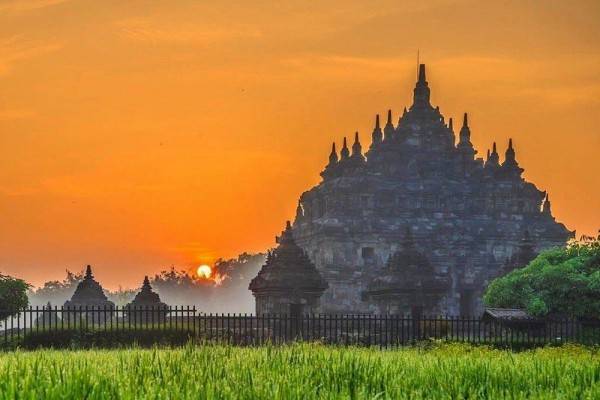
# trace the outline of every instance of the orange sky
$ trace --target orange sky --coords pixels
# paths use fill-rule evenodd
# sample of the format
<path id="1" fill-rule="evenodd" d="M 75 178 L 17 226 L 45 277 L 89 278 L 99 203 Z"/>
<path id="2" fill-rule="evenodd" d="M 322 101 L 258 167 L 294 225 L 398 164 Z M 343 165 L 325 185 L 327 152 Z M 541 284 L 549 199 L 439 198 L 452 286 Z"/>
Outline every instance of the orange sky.
<path id="1" fill-rule="evenodd" d="M 25 278 L 35 284 L 64 277 L 64 269 L 80 270 L 87 262 L 96 266 L 95 275 L 109 287 L 138 285 L 144 275 L 170 265 L 187 266 L 244 251 L 261 251 L 273 245 L 273 237 L 294 214 L 298 196 L 318 181 L 332 141 L 359 130 L 367 146 L 375 114 L 393 108 L 394 116 L 411 101 L 417 48 L 427 66 L 433 101 L 448 118 L 469 111 L 473 142 L 482 154 L 497 139 L 502 155 L 509 137 L 513 137 L 525 177 L 550 193 L 555 217 L 579 233 L 595 234 L 600 224 L 600 1 L 516 1 L 488 2 L 452 0 L 418 1 L 226 2 L 214 1 L 0 0 L 0 271 Z"/>

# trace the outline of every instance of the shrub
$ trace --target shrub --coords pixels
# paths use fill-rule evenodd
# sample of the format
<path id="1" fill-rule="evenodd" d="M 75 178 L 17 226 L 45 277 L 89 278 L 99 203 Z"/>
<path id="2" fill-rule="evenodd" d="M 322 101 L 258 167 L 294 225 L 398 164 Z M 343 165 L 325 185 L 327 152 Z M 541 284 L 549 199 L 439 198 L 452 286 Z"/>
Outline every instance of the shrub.
<path id="1" fill-rule="evenodd" d="M 194 333 L 189 330 L 161 329 L 153 329 L 147 328 L 136 330 L 131 329 L 117 330 L 90 330 L 70 329 L 48 330 L 33 331 L 27 334 L 21 342 L 21 347 L 28 349 L 32 349 L 49 347 L 54 348 L 104 348 L 127 347 L 134 345 L 142 347 L 150 347 L 154 345 L 169 346 L 181 346 L 193 339 Z"/>
<path id="2" fill-rule="evenodd" d="M 27 291 L 30 286 L 25 281 L 5 275 L 0 274 L 0 322 L 11 316 L 16 314 L 28 305 Z"/>
<path id="3" fill-rule="evenodd" d="M 600 238 L 581 242 L 575 242 L 565 248 L 548 250 L 543 252 L 525 267 L 513 271 L 507 275 L 493 280 L 484 294 L 484 300 L 487 306 L 506 308 L 523 308 L 533 315 L 540 316 L 551 314 L 559 314 L 574 317 L 600 318 Z"/>

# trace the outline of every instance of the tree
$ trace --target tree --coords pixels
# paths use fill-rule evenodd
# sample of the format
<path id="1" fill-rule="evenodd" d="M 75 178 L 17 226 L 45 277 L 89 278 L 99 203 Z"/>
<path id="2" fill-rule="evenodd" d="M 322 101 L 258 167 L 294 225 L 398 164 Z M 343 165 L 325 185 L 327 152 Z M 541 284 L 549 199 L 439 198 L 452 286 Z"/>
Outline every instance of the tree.
<path id="1" fill-rule="evenodd" d="M 172 267 L 163 271 L 151 278 L 151 284 L 161 297 L 162 302 L 172 305 L 196 305 L 201 312 L 254 312 L 254 299 L 248 288 L 250 281 L 258 272 L 265 260 L 265 254 L 261 253 L 256 254 L 242 253 L 238 257 L 230 259 L 218 259 L 214 264 L 214 277 L 218 276 L 217 280 L 207 279 L 199 279 L 190 271 L 183 270 L 179 271 Z"/>
<path id="2" fill-rule="evenodd" d="M 77 286 L 83 279 L 85 273 L 84 269 L 76 273 L 66 270 L 66 277 L 61 281 L 58 280 L 45 282 L 43 286 L 37 289 L 33 290 L 29 293 L 32 305 L 43 305 L 50 301 L 52 304 L 61 305 L 72 296 Z"/>
<path id="3" fill-rule="evenodd" d="M 5 275 L 0 274 L 0 321 L 4 321 L 8 317 L 18 314 L 20 310 L 28 306 L 28 302 L 27 292 L 29 285 L 25 281 Z"/>
<path id="4" fill-rule="evenodd" d="M 485 304 L 492 307 L 511 308 L 523 308 L 535 316 L 556 315 L 565 315 L 571 317 L 594 318 L 600 318 L 600 235 L 596 238 L 584 237 L 579 241 L 572 242 L 567 247 L 548 250 L 543 252 L 525 267 L 512 272 L 491 282 L 484 295 Z"/>

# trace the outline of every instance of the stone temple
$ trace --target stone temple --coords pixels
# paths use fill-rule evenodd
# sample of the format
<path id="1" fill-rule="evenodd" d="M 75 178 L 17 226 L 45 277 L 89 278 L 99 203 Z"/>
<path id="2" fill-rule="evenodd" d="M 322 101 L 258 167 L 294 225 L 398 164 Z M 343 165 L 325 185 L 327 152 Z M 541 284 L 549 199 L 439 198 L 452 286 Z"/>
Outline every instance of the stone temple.
<path id="1" fill-rule="evenodd" d="M 495 143 L 484 159 L 476 157 L 466 112 L 456 139 L 452 119 L 446 121 L 439 108 L 431 105 L 425 66 L 420 64 L 412 106 L 402 113 L 397 124 L 393 123 L 391 110 L 382 129 L 377 115 L 370 148 L 363 154 L 358 132 L 350 149 L 345 137 L 339 155 L 334 144 L 319 184 L 301 195 L 292 229 L 294 242 L 302 248 L 327 284 L 317 311 L 327 313 L 373 313 L 476 314 L 482 311 L 482 293 L 490 280 L 528 261 L 543 249 L 564 244 L 575 235 L 552 216 L 548 194 L 523 178 L 512 139 L 508 143 L 502 163 Z"/>
<path id="2" fill-rule="evenodd" d="M 290 315 L 313 314 L 319 310 L 319 299 L 327 288 L 327 284 L 320 275 L 315 266 L 310 260 L 305 251 L 295 243 L 290 222 L 288 221 L 285 229 L 276 240 L 278 247 L 268 253 L 266 263 L 262 267 L 257 276 L 250 282 L 249 287 L 256 299 L 256 315 L 271 314 L 285 314 Z"/>
<path id="3" fill-rule="evenodd" d="M 94 279 L 90 265 L 88 265 L 83 279 L 78 285 L 72 297 L 64 303 L 63 310 L 63 317 L 69 324 L 71 320 L 76 321 L 86 320 L 93 323 L 101 323 L 112 318 L 115 304 L 107 298 L 102 287 L 99 282 Z"/>

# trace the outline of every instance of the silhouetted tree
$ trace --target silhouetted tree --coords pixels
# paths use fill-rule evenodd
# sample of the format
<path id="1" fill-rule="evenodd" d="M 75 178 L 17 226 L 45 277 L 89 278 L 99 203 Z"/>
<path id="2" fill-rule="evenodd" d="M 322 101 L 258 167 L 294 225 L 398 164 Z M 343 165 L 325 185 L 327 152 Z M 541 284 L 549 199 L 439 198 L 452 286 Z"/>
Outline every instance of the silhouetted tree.
<path id="1" fill-rule="evenodd" d="M 29 295 L 32 305 L 43 305 L 49 302 L 53 304 L 61 305 L 72 296 L 79 282 L 83 279 L 85 272 L 84 270 L 75 273 L 68 270 L 66 270 L 66 277 L 61 281 L 56 280 L 45 282 L 43 286 L 37 289 L 30 291 Z"/>
<path id="2" fill-rule="evenodd" d="M 30 286 L 23 280 L 9 276 L 0 274 L 0 321 L 3 321 L 10 316 L 18 314 L 18 312 L 28 305 L 27 291 Z"/>

